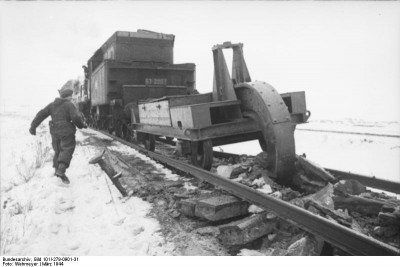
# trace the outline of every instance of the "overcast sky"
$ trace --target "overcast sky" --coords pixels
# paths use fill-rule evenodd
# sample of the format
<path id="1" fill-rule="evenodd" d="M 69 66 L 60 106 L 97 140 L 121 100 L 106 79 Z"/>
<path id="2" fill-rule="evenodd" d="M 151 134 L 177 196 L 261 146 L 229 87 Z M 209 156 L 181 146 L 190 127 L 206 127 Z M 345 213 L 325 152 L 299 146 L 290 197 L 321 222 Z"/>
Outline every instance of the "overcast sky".
<path id="1" fill-rule="evenodd" d="M 203 93 L 212 91 L 213 68 L 211 46 L 226 41 L 244 42 L 244 54 L 252 79 L 266 81 L 276 88 L 280 93 L 306 90 L 307 105 L 314 119 L 351 117 L 369 120 L 400 120 L 400 2 L 204 2 L 0 2 L 0 95 L 2 108 L 17 104 L 41 106 L 57 97 L 57 90 L 68 80 L 82 75 L 81 67 L 95 51 L 116 31 L 135 31 L 139 29 L 146 29 L 175 35 L 175 63 L 194 62 L 197 67 L 197 89 Z"/>

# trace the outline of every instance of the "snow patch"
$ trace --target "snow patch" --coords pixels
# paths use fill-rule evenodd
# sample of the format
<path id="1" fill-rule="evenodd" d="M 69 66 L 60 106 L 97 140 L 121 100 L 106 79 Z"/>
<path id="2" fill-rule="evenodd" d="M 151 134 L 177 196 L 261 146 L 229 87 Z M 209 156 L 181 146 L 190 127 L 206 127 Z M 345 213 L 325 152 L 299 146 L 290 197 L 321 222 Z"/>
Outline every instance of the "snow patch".
<path id="1" fill-rule="evenodd" d="M 172 255 L 174 248 L 173 244 L 166 242 L 159 232 L 160 226 L 157 220 L 147 217 L 152 205 L 136 197 L 122 198 L 105 173 L 96 165 L 89 165 L 88 162 L 91 157 L 99 152 L 99 148 L 88 145 L 87 138 L 79 130 L 76 134 L 77 145 L 71 165 L 67 172 L 71 182 L 70 186 L 63 184 L 59 178 L 55 177 L 52 162 L 53 153 L 48 128 L 44 123 L 37 129 L 37 136 L 29 136 L 30 118 L 5 116 L 1 115 L 1 138 L 1 203 L 2 207 L 1 226 L 1 254 L 6 255 L 161 255 Z"/>
<path id="2" fill-rule="evenodd" d="M 258 188 L 257 190 L 266 194 L 269 194 L 273 192 L 273 191 L 270 185 L 266 184 L 261 188 Z"/>
<path id="3" fill-rule="evenodd" d="M 253 204 L 249 206 L 248 211 L 250 213 L 260 213 L 264 211 L 264 209 L 260 207 Z"/>
<path id="4" fill-rule="evenodd" d="M 188 191 L 190 191 L 188 192 L 194 191 L 198 189 L 198 187 L 194 186 L 189 182 L 185 182 L 183 187 Z"/>
<path id="5" fill-rule="evenodd" d="M 241 249 L 239 253 L 238 252 L 237 256 L 265 256 L 265 255 L 256 250 L 245 249 Z"/>

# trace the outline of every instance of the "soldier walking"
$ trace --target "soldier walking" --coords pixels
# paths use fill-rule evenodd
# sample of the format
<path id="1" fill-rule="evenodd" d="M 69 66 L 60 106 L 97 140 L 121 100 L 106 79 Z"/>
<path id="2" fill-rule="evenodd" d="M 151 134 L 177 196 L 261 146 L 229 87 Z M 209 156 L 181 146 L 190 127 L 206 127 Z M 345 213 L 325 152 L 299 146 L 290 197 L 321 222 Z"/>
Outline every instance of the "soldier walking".
<path id="1" fill-rule="evenodd" d="M 65 173 L 70 164 L 76 144 L 75 139 L 76 126 L 80 129 L 87 127 L 82 120 L 79 112 L 71 101 L 73 90 L 65 86 L 59 91 L 60 97 L 55 99 L 54 101 L 38 112 L 31 124 L 29 131 L 32 135 L 36 135 L 36 128 L 50 115 L 52 120 L 49 122 L 52 141 L 52 146 L 54 150 L 53 166 L 55 169 L 55 175 L 60 178 L 66 184 L 71 183 Z"/>

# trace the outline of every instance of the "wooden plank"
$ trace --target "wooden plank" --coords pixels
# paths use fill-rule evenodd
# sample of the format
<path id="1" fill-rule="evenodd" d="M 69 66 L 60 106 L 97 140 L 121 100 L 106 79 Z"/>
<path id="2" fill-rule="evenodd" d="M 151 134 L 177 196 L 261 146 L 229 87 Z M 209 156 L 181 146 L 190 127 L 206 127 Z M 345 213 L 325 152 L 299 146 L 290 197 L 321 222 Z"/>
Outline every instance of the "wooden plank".
<path id="1" fill-rule="evenodd" d="M 327 171 L 338 177 L 339 180 L 352 180 L 350 179 L 356 180 L 366 186 L 375 188 L 395 193 L 400 194 L 400 183 L 398 182 L 381 179 L 374 176 L 375 177 L 370 177 L 354 173 L 340 171 L 332 169 L 326 168 Z"/>
<path id="2" fill-rule="evenodd" d="M 301 156 L 297 156 L 297 161 L 304 170 L 306 174 L 309 174 L 320 178 L 324 181 L 332 183 L 335 183 L 339 180 L 335 178 L 335 177 L 320 166 L 319 166 L 315 163 Z"/>
<path id="3" fill-rule="evenodd" d="M 357 196 L 348 195 L 346 196 L 335 196 L 333 197 L 335 209 L 347 209 L 350 211 L 354 211 L 362 214 L 373 215 L 378 215 L 384 205 L 391 206 L 391 203 L 381 200 L 369 199 Z"/>
<path id="4" fill-rule="evenodd" d="M 269 220 L 267 218 L 267 213 L 260 213 L 225 225 L 219 226 L 220 233 L 218 237 L 223 244 L 231 246 L 239 245 L 243 245 L 268 234 L 272 232 L 277 228 L 279 223 L 277 219 Z"/>
<path id="5" fill-rule="evenodd" d="M 222 196 L 217 196 L 206 199 L 200 200 L 196 203 L 195 208 L 195 216 L 206 219 L 213 222 L 245 215 L 248 214 L 249 203 L 233 196 L 227 195 L 220 195 Z"/>

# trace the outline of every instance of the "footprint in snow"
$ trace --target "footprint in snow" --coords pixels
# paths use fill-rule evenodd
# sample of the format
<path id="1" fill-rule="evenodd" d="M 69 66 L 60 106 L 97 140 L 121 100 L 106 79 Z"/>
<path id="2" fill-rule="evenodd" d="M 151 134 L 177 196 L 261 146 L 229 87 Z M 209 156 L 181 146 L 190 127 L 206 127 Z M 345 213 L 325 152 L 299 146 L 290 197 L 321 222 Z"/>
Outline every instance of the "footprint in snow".
<path id="1" fill-rule="evenodd" d="M 116 226 L 119 226 L 123 224 L 126 218 L 127 217 L 122 217 L 124 218 L 117 219 L 116 222 L 115 220 L 113 224 Z"/>
<path id="2" fill-rule="evenodd" d="M 135 251 L 135 255 L 147 255 L 147 253 L 149 249 L 149 244 L 150 243 L 141 241 L 139 242 L 133 242 L 128 244 L 128 246 L 131 250 Z"/>
<path id="3" fill-rule="evenodd" d="M 136 213 L 137 211 L 135 207 L 132 203 L 128 203 L 125 207 L 125 209 L 124 209 L 126 214 L 131 215 Z"/>
<path id="4" fill-rule="evenodd" d="M 60 230 L 61 224 L 59 223 L 52 223 L 50 226 L 50 232 L 54 234 L 58 234 L 59 230 Z"/>
<path id="5" fill-rule="evenodd" d="M 71 250 L 76 250 L 80 247 L 81 243 L 77 240 L 71 240 L 67 242 L 67 248 Z"/>
<path id="6" fill-rule="evenodd" d="M 103 215 L 103 210 L 101 206 L 95 206 L 93 207 L 89 210 L 88 215 L 93 219 L 94 219 L 102 215 Z"/>
<path id="7" fill-rule="evenodd" d="M 144 228 L 142 227 L 138 227 L 140 228 L 136 228 L 131 231 L 131 233 L 135 236 L 136 236 L 143 232 L 144 230 Z"/>
<path id="8" fill-rule="evenodd" d="M 92 196 L 87 196 L 85 200 L 85 203 L 89 204 L 93 202 L 94 197 Z"/>
<path id="9" fill-rule="evenodd" d="M 73 210 L 75 207 L 73 200 L 63 199 L 65 198 L 60 198 L 56 204 L 55 209 L 55 213 L 57 214 L 61 214 L 67 211 Z"/>

